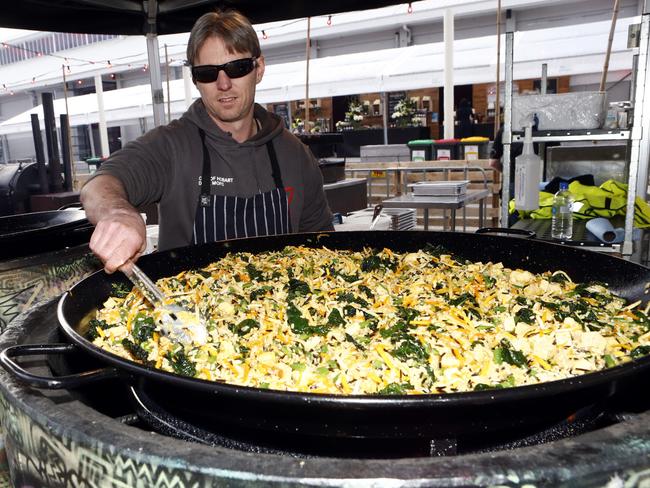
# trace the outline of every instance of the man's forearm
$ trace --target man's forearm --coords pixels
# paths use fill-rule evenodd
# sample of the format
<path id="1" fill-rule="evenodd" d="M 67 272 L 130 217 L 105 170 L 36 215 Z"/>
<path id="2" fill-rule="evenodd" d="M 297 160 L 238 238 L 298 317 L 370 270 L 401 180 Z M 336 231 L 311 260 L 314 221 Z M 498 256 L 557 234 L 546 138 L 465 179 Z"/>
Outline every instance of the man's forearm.
<path id="1" fill-rule="evenodd" d="M 126 192 L 120 180 L 110 175 L 100 175 L 88 182 L 83 188 L 81 192 L 80 198 L 88 219 L 91 223 L 95 224 L 102 218 L 114 213 L 137 213 L 137 210 L 128 201 Z"/>

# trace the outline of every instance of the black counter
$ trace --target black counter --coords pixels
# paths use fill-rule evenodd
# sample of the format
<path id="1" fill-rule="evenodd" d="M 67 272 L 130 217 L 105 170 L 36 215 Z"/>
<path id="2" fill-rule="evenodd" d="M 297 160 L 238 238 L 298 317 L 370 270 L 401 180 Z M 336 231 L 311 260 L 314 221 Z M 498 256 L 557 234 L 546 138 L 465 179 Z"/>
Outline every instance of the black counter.
<path id="1" fill-rule="evenodd" d="M 347 130 L 342 131 L 343 139 L 342 151 L 345 157 L 360 157 L 360 147 L 368 145 L 379 145 L 384 144 L 384 131 L 382 127 L 375 129 L 369 129 Z M 430 139 L 431 137 L 428 127 L 408 127 L 404 128 L 388 128 L 388 144 L 405 144 L 412 140 L 423 139 Z"/>

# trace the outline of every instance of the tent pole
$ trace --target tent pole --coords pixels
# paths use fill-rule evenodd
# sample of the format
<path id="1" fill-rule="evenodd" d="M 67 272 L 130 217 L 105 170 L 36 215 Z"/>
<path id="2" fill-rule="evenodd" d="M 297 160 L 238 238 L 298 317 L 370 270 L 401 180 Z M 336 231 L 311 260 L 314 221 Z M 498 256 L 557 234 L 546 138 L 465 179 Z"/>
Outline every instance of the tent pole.
<path id="1" fill-rule="evenodd" d="M 101 149 L 101 157 L 108 157 L 110 153 L 109 150 L 106 119 L 104 107 L 103 90 L 101 75 L 98 72 L 95 76 L 95 86 L 97 98 L 99 118 L 99 129 Z"/>
<path id="2" fill-rule="evenodd" d="M 497 9 L 497 45 L 496 68 L 496 100 L 494 124 L 494 138 L 496 136 L 500 126 L 500 116 L 501 112 L 500 107 L 500 51 L 501 45 L 500 41 L 501 37 L 501 0 L 498 0 Z"/>
<path id="3" fill-rule="evenodd" d="M 604 65 L 599 88 L 599 91 L 604 92 L 606 83 L 607 76 L 612 45 L 619 9 L 619 0 L 615 0 L 609 34 Z"/>
<path id="4" fill-rule="evenodd" d="M 309 134 L 310 133 L 309 126 L 310 114 L 309 91 L 309 69 L 310 57 L 311 45 L 310 32 L 311 18 L 307 16 L 307 25 L 306 48 L 306 70 L 305 93 L 305 110 L 304 131 Z"/>
<path id="5" fill-rule="evenodd" d="M 170 86 L 170 74 L 168 52 L 167 44 L 164 45 L 165 55 L 166 77 L 167 99 L 167 123 L 171 123 L 171 109 Z"/>
<path id="6" fill-rule="evenodd" d="M 148 31 L 146 35 L 148 59 L 152 97 L 152 102 L 154 125 L 155 127 L 162 125 L 164 121 L 164 98 L 162 86 L 159 47 L 156 29 L 156 20 L 158 8 L 158 0 L 149 0 L 146 2 L 147 14 L 147 25 Z"/>
<path id="7" fill-rule="evenodd" d="M 443 30 L 444 28 L 444 139 L 452 139 L 454 136 L 454 92 L 453 69 L 453 54 L 454 32 L 454 14 L 452 10 L 448 8 L 444 13 Z"/>

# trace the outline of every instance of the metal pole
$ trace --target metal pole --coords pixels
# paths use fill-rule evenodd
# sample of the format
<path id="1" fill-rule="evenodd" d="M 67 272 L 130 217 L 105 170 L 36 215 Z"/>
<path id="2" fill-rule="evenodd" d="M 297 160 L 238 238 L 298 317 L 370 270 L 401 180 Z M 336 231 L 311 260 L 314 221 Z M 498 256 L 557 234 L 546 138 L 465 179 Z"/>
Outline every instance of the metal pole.
<path id="1" fill-rule="evenodd" d="M 454 92 L 453 69 L 453 53 L 454 31 L 454 15 L 451 9 L 446 9 L 444 13 L 444 71 L 444 112 L 445 116 L 444 125 L 444 139 L 452 139 L 454 136 Z"/>
<path id="2" fill-rule="evenodd" d="M 108 157 L 110 153 L 108 141 L 107 127 L 104 107 L 103 94 L 103 86 L 101 76 L 98 72 L 95 76 L 95 86 L 97 98 L 99 121 L 100 148 L 101 152 L 100 157 Z"/>
<path id="3" fill-rule="evenodd" d="M 152 98 L 152 103 L 154 126 L 162 125 L 164 120 L 164 98 L 162 86 L 160 62 L 158 38 L 157 37 L 156 21 L 158 6 L 158 0 L 149 0 L 146 2 L 147 8 L 147 28 L 148 30 L 146 35 L 148 60 Z"/>
<path id="4" fill-rule="evenodd" d="M 305 93 L 305 109 L 304 132 L 309 133 L 310 106 L 309 101 L 309 71 L 310 57 L 311 45 L 310 32 L 311 18 L 307 16 L 307 27 L 306 50 L 306 70 Z"/>
<path id="5" fill-rule="evenodd" d="M 388 145 L 388 96 L 386 92 L 381 92 L 383 111 L 382 117 L 383 123 L 383 127 L 384 145 Z"/>
<path id="6" fill-rule="evenodd" d="M 71 128 L 69 125 L 69 120 L 70 119 L 66 118 L 68 125 L 66 133 L 67 137 L 67 146 L 69 153 L 68 157 L 70 158 L 71 164 L 71 168 L 72 188 L 70 190 L 74 189 L 76 181 L 76 171 L 74 163 L 72 161 L 72 149 Z M 67 85 L 65 69 L 65 65 L 62 65 L 63 85 L 65 104 L 66 112 L 69 116 Z M 63 122 L 63 118 L 60 118 L 61 122 Z M 63 131 L 63 125 L 61 130 Z"/>
<path id="7" fill-rule="evenodd" d="M 32 132 L 34 141 L 37 164 L 40 190 L 43 194 L 49 193 L 49 184 L 47 176 L 47 170 L 45 164 L 45 160 L 43 144 L 39 121 L 37 114 L 31 114 L 31 118 Z"/>
<path id="8" fill-rule="evenodd" d="M 510 180 L 511 166 L 510 162 L 511 154 L 512 106 L 513 63 L 513 56 L 514 32 L 506 32 L 505 75 L 504 125 L 502 134 L 503 152 L 502 192 L 501 201 L 500 225 L 507 228 L 508 220 L 508 207 L 510 196 Z"/>
<path id="9" fill-rule="evenodd" d="M 501 37 L 501 0 L 498 0 L 497 7 L 497 47 L 496 70 L 496 101 L 494 125 L 494 137 L 496 137 L 500 124 L 500 116 L 501 112 L 500 107 L 500 53 L 501 45 L 500 41 Z"/>
<path id="10" fill-rule="evenodd" d="M 165 55 L 166 76 L 167 98 L 167 123 L 171 123 L 171 108 L 170 85 L 170 77 L 169 62 L 167 44 L 164 45 Z"/>
<path id="11" fill-rule="evenodd" d="M 543 63 L 542 66 L 542 73 L 541 78 L 540 93 L 544 96 L 547 92 L 547 75 L 548 67 L 547 63 Z"/>

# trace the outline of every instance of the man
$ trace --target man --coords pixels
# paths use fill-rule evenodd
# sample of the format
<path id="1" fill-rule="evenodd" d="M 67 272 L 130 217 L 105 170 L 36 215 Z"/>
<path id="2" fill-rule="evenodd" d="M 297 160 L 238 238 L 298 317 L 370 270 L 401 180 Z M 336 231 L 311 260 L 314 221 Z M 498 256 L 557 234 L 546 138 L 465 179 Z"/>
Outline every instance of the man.
<path id="1" fill-rule="evenodd" d="M 187 58 L 194 82 L 201 95 L 180 119 L 154 129 L 111 156 L 82 189 L 81 199 L 89 220 L 96 225 L 89 247 L 103 262 L 107 272 L 112 273 L 126 263 L 136 260 L 146 247 L 146 227 L 136 207 L 157 201 L 159 210 L 159 250 L 235 238 L 305 231 L 333 230 L 332 215 L 325 198 L 321 173 L 310 150 L 284 128 L 281 118 L 268 112 L 254 102 L 256 84 L 262 80 L 265 66 L 257 35 L 248 20 L 237 11 L 219 11 L 206 14 L 197 20 L 191 32 L 187 49 Z"/>

